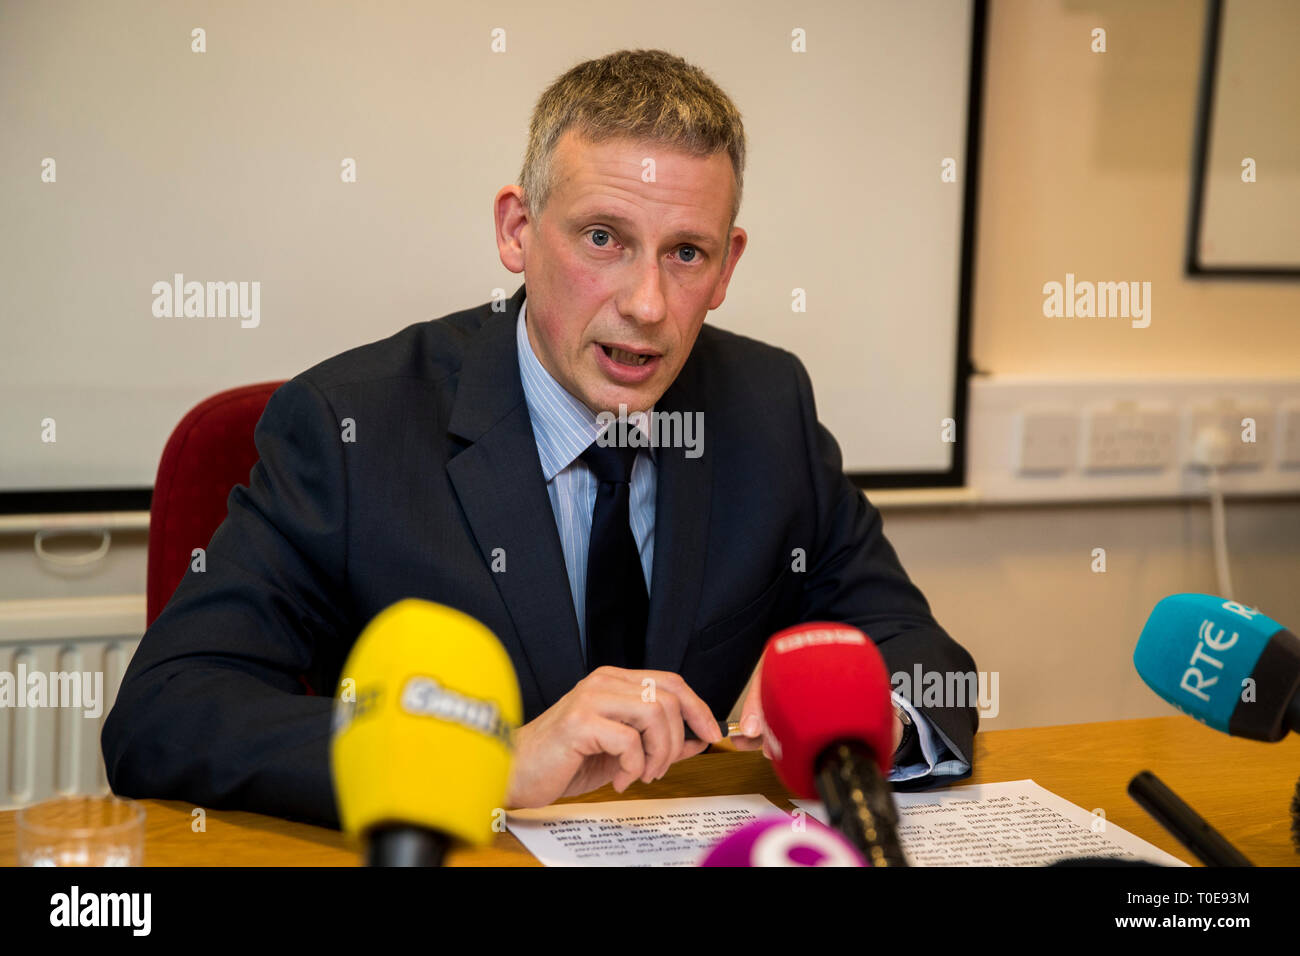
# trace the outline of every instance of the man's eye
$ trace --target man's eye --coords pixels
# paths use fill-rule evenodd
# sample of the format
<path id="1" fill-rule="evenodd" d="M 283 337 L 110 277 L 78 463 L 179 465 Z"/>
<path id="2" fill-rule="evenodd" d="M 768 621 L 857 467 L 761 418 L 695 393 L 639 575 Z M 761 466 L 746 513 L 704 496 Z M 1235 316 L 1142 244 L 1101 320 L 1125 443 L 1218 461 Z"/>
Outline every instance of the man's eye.
<path id="1" fill-rule="evenodd" d="M 599 248 L 606 248 L 612 240 L 612 236 L 608 231 L 601 229 L 591 229 L 587 234 L 595 246 Z M 692 245 L 686 244 L 681 247 L 681 260 L 685 263 L 693 263 L 702 253 L 698 248 Z"/>

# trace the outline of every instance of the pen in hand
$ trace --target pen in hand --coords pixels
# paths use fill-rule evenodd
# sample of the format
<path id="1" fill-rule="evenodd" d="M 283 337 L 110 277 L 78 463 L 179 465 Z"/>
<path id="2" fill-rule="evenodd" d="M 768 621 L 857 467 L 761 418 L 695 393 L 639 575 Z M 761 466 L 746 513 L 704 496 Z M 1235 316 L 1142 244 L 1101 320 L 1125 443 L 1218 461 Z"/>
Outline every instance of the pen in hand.
<path id="1" fill-rule="evenodd" d="M 743 736 L 740 729 L 740 721 L 734 721 L 723 722 L 719 721 L 718 725 L 723 737 L 734 736 Z M 689 724 L 685 724 L 685 740 L 698 740 L 699 738 Z"/>

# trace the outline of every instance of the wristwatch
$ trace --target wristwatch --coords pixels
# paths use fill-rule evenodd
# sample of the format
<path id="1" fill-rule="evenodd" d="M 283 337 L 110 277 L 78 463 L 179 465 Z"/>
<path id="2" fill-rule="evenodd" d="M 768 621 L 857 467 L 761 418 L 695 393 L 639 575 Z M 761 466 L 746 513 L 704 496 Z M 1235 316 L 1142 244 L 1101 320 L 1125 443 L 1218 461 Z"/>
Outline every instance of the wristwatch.
<path id="1" fill-rule="evenodd" d="M 911 754 L 913 744 L 917 738 L 916 730 L 913 722 L 907 711 L 896 703 L 893 703 L 894 710 L 902 725 L 903 733 L 894 755 L 894 764 L 905 762 L 900 759 L 904 754 Z"/>

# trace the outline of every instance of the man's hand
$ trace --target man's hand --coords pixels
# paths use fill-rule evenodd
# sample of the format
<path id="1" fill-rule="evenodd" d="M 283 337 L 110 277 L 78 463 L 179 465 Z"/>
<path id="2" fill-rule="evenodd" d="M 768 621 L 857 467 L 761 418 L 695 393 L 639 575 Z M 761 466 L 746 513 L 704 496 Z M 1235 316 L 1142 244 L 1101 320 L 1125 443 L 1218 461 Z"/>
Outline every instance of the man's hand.
<path id="1" fill-rule="evenodd" d="M 765 756 L 771 759 L 772 755 L 766 739 L 766 726 L 762 713 L 760 694 L 761 676 L 761 659 L 755 671 L 749 690 L 742 705 L 740 723 L 740 733 L 745 736 L 733 736 L 728 738 L 737 751 L 752 751 L 761 747 Z M 893 752 L 897 752 L 903 736 L 903 725 L 895 712 L 893 724 Z"/>
<path id="2" fill-rule="evenodd" d="M 518 730 L 506 804 L 508 808 L 545 807 L 558 798 L 582 794 L 611 782 L 620 794 L 636 779 L 647 783 L 663 776 L 675 761 L 696 755 L 723 737 L 707 704 L 675 673 L 650 670 L 633 670 L 604 666 L 593 671 L 550 708 Z M 684 724 L 689 724 L 699 739 L 686 742 Z"/>
<path id="3" fill-rule="evenodd" d="M 737 751 L 752 751 L 761 747 L 765 756 L 771 760 L 772 756 L 766 738 L 766 726 L 762 714 L 760 695 L 762 658 L 760 658 L 741 709 L 740 728 L 740 736 L 732 736 L 728 738 Z"/>

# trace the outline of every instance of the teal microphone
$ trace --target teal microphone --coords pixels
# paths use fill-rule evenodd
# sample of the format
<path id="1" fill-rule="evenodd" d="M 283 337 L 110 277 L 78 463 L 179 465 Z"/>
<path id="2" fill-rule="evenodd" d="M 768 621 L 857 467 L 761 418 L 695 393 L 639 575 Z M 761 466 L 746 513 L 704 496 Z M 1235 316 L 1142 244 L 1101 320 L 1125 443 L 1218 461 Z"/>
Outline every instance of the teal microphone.
<path id="1" fill-rule="evenodd" d="M 1143 629 L 1134 654 L 1134 663 L 1140 676 L 1157 694 L 1186 714 L 1224 733 L 1261 741 L 1276 742 L 1292 730 L 1300 730 L 1300 638 L 1264 613 L 1231 600 L 1204 594 L 1186 593 L 1169 596 L 1157 603 Z"/>

